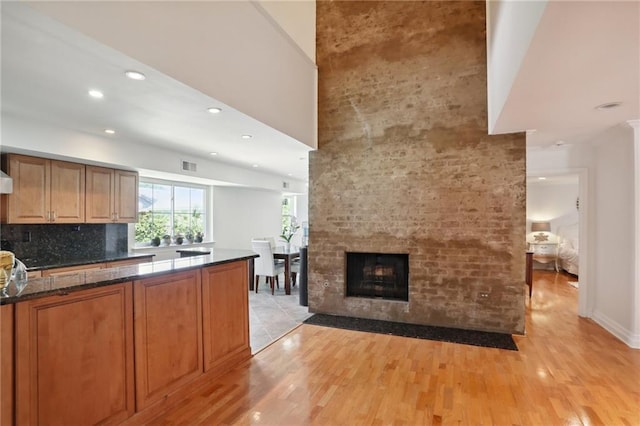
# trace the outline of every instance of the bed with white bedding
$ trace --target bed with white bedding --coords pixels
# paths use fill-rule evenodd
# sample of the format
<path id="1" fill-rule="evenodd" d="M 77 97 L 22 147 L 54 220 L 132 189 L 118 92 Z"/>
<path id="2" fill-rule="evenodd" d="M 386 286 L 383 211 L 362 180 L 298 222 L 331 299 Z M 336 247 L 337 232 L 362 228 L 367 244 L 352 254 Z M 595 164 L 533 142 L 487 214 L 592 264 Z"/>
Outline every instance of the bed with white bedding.
<path id="1" fill-rule="evenodd" d="M 574 275 L 579 276 L 579 241 L 578 224 L 576 223 L 570 225 L 559 227 L 557 232 L 558 244 L 558 264 L 560 268 Z"/>

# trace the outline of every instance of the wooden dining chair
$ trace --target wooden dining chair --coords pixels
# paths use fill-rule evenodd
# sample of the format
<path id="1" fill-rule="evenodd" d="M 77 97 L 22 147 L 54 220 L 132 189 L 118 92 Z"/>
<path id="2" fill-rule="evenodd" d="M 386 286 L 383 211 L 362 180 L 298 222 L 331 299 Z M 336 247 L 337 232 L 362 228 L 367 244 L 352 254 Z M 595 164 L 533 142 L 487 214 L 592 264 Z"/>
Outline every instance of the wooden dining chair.
<path id="1" fill-rule="evenodd" d="M 274 263 L 273 251 L 272 250 L 269 241 L 252 239 L 252 250 L 260 256 L 254 260 L 255 286 L 255 292 L 258 293 L 259 277 L 261 276 L 265 276 L 268 283 L 270 283 L 271 293 L 274 294 L 275 286 L 279 286 L 278 275 L 284 272 L 284 264 L 280 263 Z"/>

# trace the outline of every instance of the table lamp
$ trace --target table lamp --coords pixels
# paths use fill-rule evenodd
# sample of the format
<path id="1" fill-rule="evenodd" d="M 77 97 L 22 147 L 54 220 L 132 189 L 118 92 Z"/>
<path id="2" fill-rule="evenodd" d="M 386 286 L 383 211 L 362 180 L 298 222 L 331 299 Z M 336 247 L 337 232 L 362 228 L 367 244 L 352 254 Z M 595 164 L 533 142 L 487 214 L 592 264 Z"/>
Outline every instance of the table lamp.
<path id="1" fill-rule="evenodd" d="M 531 231 L 539 233 L 533 236 L 536 242 L 541 242 L 548 241 L 548 235 L 544 232 L 551 232 L 550 222 L 533 222 L 531 225 Z"/>

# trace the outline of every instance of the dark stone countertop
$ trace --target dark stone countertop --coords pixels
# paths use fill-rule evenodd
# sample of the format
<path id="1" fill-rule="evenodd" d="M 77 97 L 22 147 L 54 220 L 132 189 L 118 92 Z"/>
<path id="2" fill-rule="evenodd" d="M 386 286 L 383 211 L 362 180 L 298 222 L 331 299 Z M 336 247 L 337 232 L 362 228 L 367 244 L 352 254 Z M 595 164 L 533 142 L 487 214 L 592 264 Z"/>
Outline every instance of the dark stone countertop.
<path id="1" fill-rule="evenodd" d="M 72 258 L 59 256 L 53 253 L 46 257 L 32 258 L 19 258 L 25 265 L 28 271 L 35 271 L 48 269 L 74 266 L 92 264 L 103 263 L 122 260 L 133 259 L 142 257 L 155 256 L 155 254 L 149 253 L 132 253 L 124 252 L 122 253 L 118 253 L 108 254 L 102 257 L 97 258 L 93 257 L 89 258 L 85 257 L 76 257 Z"/>
<path id="2" fill-rule="evenodd" d="M 0 305 L 12 304 L 25 300 L 51 295 L 62 294 L 83 289 L 93 288 L 128 281 L 162 275 L 170 273 L 250 259 L 258 257 L 256 253 L 249 250 L 214 249 L 211 254 L 199 256 L 173 259 L 173 260 L 158 261 L 92 271 L 81 271 L 77 273 L 52 277 L 38 278 L 29 279 L 26 285 L 19 294 L 14 284 L 10 283 L 6 290 L 8 294 L 0 296 Z"/>

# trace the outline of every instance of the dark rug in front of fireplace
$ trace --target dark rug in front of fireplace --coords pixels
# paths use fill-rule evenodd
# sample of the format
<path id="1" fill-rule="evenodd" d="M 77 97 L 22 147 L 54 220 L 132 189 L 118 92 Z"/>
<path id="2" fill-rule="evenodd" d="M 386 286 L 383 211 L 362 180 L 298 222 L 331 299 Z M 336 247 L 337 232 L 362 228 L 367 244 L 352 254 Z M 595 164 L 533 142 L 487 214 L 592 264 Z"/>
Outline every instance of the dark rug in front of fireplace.
<path id="1" fill-rule="evenodd" d="M 486 332 L 470 330 L 403 323 L 323 314 L 315 314 L 303 322 L 306 324 L 360 331 L 440 341 L 486 347 L 517 351 L 518 349 L 511 335 L 494 332 Z"/>

